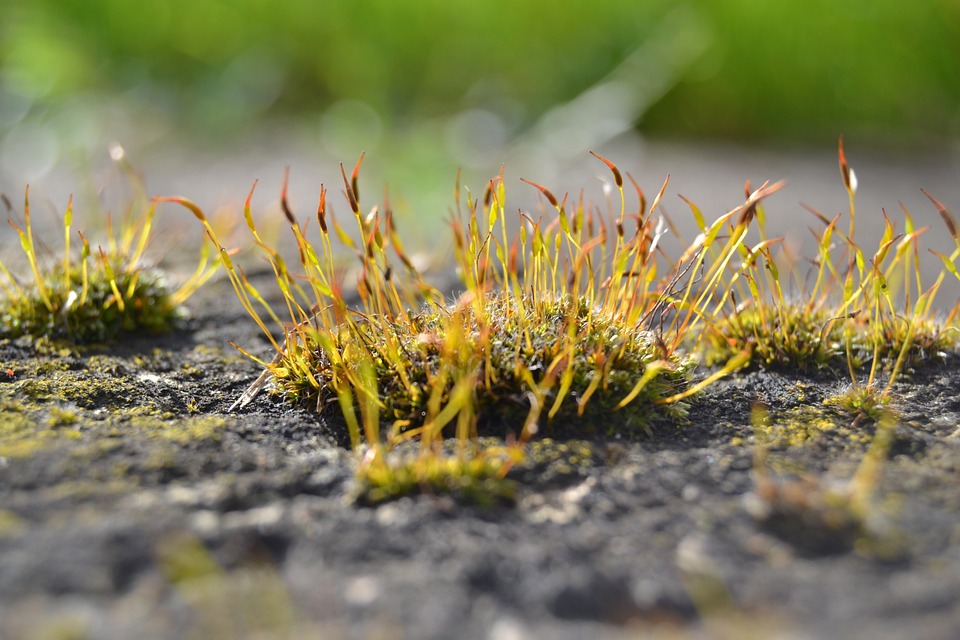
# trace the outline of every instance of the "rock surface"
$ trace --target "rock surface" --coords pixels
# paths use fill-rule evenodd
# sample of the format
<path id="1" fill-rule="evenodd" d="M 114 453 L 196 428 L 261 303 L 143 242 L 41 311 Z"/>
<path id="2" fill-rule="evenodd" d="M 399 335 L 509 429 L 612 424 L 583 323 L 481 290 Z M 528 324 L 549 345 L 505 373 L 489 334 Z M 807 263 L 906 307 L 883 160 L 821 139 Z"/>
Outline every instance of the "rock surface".
<path id="1" fill-rule="evenodd" d="M 354 455 L 336 444 L 343 438 L 336 425 L 265 395 L 240 413 L 226 410 L 259 370 L 227 344 L 230 340 L 264 356 L 268 348 L 222 281 L 198 293 L 188 329 L 169 336 L 129 339 L 114 347 L 78 352 L 37 349 L 27 341 L 0 343 L 0 637 L 67 637 L 491 638 L 773 637 L 954 638 L 960 622 L 960 361 L 933 355 L 894 388 L 900 419 L 865 515 L 855 518 L 841 500 L 865 456 L 873 430 L 827 413 L 820 428 L 797 441 L 790 418 L 798 406 L 817 406 L 848 384 L 840 373 L 811 378 L 763 372 L 734 376 L 708 389 L 692 406 L 689 425 L 659 427 L 648 440 L 591 439 L 536 443 L 525 466 L 513 472 L 520 486 L 516 504 L 483 508 L 423 494 L 372 507 L 352 503 Z M 751 409 L 758 402 L 769 408 L 767 472 L 759 474 Z"/>

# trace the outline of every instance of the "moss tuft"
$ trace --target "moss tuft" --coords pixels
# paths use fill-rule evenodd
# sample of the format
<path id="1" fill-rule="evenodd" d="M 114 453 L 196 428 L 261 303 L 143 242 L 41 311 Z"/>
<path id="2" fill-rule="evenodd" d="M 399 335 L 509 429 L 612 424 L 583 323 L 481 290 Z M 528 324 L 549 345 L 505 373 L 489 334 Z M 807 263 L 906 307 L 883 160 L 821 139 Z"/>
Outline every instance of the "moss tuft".
<path id="1" fill-rule="evenodd" d="M 752 365 L 768 369 L 795 369 L 806 370 L 817 369 L 827 365 L 843 365 L 844 352 L 841 331 L 832 320 L 833 316 L 821 308 L 809 309 L 795 303 L 774 308 L 770 305 L 755 305 L 710 323 L 701 343 L 701 354 L 704 362 L 709 366 L 728 361 L 733 355 L 749 349 Z"/>
<path id="2" fill-rule="evenodd" d="M 41 264 L 31 222 L 29 192 L 24 199 L 23 228 L 11 222 L 19 236 L 21 247 L 32 271 L 32 280 L 24 286 L 0 260 L 0 338 L 17 338 L 22 336 L 80 344 L 110 342 L 124 333 L 160 333 L 172 330 L 183 315 L 181 304 L 214 274 L 215 268 L 208 268 L 209 248 L 204 244 L 197 271 L 176 290 L 170 289 L 161 270 L 144 267 L 142 258 L 149 243 L 156 204 L 134 203 L 115 234 L 107 216 L 108 237 L 105 243 L 108 251 L 97 245 L 96 250 L 79 230 L 80 252 L 71 251 L 73 215 L 72 198 L 63 216 L 63 256 L 51 265 Z"/>
<path id="3" fill-rule="evenodd" d="M 0 308 L 0 337 L 15 338 L 25 335 L 58 339 L 80 344 L 110 342 L 124 333 L 163 333 L 174 329 L 183 317 L 183 311 L 177 307 L 162 273 L 156 270 L 139 269 L 123 263 L 122 256 L 111 259 L 115 264 L 113 271 L 120 275 L 112 281 L 101 267 L 90 269 L 86 299 L 81 302 L 77 296 L 82 289 L 81 274 L 74 271 L 66 281 L 60 268 L 45 275 L 45 288 L 49 307 L 35 286 L 25 291 L 23 295 L 8 300 Z M 121 308 L 113 288 L 126 293 Z"/>
<path id="4" fill-rule="evenodd" d="M 448 404 L 456 381 L 442 370 L 450 364 L 445 352 L 454 333 L 458 344 L 457 377 L 473 381 L 470 392 L 481 419 L 492 430 L 517 427 L 531 411 L 531 400 L 551 409 L 559 395 L 555 386 L 541 381 L 569 375 L 569 387 L 552 417 L 556 424 L 572 429 L 606 432 L 611 427 L 607 418 L 631 392 L 648 371 L 655 372 L 617 418 L 626 429 L 645 429 L 654 418 L 675 419 L 684 415 L 684 403 L 660 404 L 686 388 L 692 362 L 679 356 L 664 360 L 653 332 L 625 325 L 610 314 L 588 306 L 585 301 L 539 301 L 490 294 L 479 309 L 471 305 L 455 311 L 433 309 L 389 323 L 363 318 L 336 334 L 337 364 L 333 365 L 320 344 L 308 342 L 288 351 L 275 369 L 277 381 L 289 400 L 313 407 L 337 407 L 336 380 L 345 376 L 342 368 L 356 365 L 351 355 L 374 344 L 374 376 L 382 405 L 381 415 L 404 427 L 416 424 L 436 394 L 438 381 L 443 382 L 440 404 Z M 543 388 L 542 398 L 534 397 Z"/>
<path id="5" fill-rule="evenodd" d="M 823 404 L 838 409 L 851 418 L 858 424 L 863 422 L 878 423 L 883 419 L 895 415 L 890 406 L 891 400 L 889 395 L 882 392 L 874 386 L 854 386 L 844 393 L 825 400 Z"/>
<path id="6" fill-rule="evenodd" d="M 516 482 L 505 477 L 514 456 L 505 448 L 496 446 L 469 454 L 424 452 L 413 454 L 392 451 L 384 457 L 370 457 L 360 468 L 357 474 L 356 499 L 362 503 L 373 504 L 413 494 L 439 494 L 451 496 L 460 501 L 485 506 L 514 503 L 516 495 Z"/>
<path id="7" fill-rule="evenodd" d="M 838 309 L 786 302 L 781 304 L 763 303 L 756 304 L 708 324 L 699 349 L 703 361 L 709 366 L 725 362 L 738 353 L 749 349 L 751 366 L 772 370 L 816 371 L 825 367 L 840 371 L 848 366 L 847 349 L 849 343 L 850 361 L 856 368 L 861 368 L 876 356 L 883 367 L 891 368 L 903 353 L 901 366 L 919 364 L 932 354 L 954 350 L 957 344 L 955 331 L 947 329 L 931 319 L 914 319 L 912 327 L 900 317 L 884 318 L 878 323 L 859 317 L 847 317 Z"/>

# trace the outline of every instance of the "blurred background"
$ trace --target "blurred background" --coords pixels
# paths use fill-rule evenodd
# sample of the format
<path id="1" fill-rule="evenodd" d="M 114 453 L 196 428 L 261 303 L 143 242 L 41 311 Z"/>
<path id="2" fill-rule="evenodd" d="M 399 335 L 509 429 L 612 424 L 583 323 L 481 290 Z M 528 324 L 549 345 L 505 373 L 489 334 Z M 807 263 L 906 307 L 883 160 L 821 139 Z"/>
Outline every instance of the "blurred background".
<path id="1" fill-rule="evenodd" d="M 646 191 L 655 193 L 667 174 L 672 175 L 667 206 L 680 210 L 679 192 L 716 215 L 742 201 L 743 181 L 788 178 L 791 186 L 776 196 L 786 219 L 802 215 L 800 200 L 831 213 L 845 209 L 846 198 L 836 167 L 836 143 L 841 133 L 861 185 L 861 211 L 898 210 L 898 200 L 936 215 L 917 190 L 922 185 L 959 210 L 957 143 L 960 136 L 960 1 L 941 0 L 913 3 L 892 0 L 802 1 L 719 0 L 463 1 L 172 0 L 8 0 L 0 4 L 0 192 L 18 194 L 26 185 L 61 210 L 69 193 L 100 197 L 116 147 L 144 173 L 150 193 L 180 193 L 209 208 L 240 202 L 256 177 L 264 204 L 276 199 L 284 167 L 290 165 L 294 203 L 307 210 L 315 204 L 320 182 L 338 185 L 338 160 L 350 167 L 364 150 L 365 206 L 370 206 L 389 184 L 391 203 L 421 233 L 433 228 L 451 207 L 456 169 L 475 192 L 507 162 L 508 186 L 519 199 L 535 195 L 515 177 L 533 178 L 557 192 L 599 189 L 605 169 L 586 153 L 597 150 L 634 174 Z"/>

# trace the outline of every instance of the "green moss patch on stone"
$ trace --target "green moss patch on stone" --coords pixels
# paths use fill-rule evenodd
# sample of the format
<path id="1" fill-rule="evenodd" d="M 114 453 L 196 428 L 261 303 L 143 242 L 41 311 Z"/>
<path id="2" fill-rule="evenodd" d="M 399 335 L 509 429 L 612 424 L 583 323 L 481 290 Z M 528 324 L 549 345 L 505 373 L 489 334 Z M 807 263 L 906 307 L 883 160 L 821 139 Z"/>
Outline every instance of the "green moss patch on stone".
<path id="1" fill-rule="evenodd" d="M 35 287 L 28 290 L 23 295 L 0 304 L 0 337 L 15 338 L 25 335 L 61 339 L 80 344 L 107 342 L 129 332 L 163 333 L 172 330 L 183 316 L 182 311 L 176 306 L 164 275 L 158 270 L 138 269 L 125 264 L 121 259 L 113 258 L 116 265 L 110 269 L 118 274 L 112 282 L 102 266 L 91 270 L 88 283 L 87 297 L 79 303 L 77 293 L 83 289 L 80 271 L 73 271 L 66 280 L 61 267 L 45 274 L 45 287 L 49 307 Z M 118 304 L 114 286 L 125 299 L 122 310 Z"/>
<path id="2" fill-rule="evenodd" d="M 700 345 L 700 356 L 709 367 L 726 362 L 735 355 L 745 350 L 751 351 L 750 365 L 763 369 L 814 371 L 827 367 L 839 371 L 847 370 L 847 346 L 849 342 L 851 362 L 856 368 L 863 368 L 876 354 L 884 368 L 891 368 L 903 350 L 904 365 L 916 365 L 932 355 L 957 350 L 957 332 L 926 318 L 915 318 L 908 349 L 906 320 L 894 318 L 875 326 L 861 318 L 848 318 L 838 309 L 789 303 L 778 305 L 764 303 L 754 305 L 708 324 Z"/>
<path id="3" fill-rule="evenodd" d="M 108 454 L 125 440 L 147 441 L 182 446 L 193 443 L 218 440 L 222 431 L 235 422 L 231 417 L 188 412 L 189 401 L 177 398 L 177 382 L 171 378 L 180 373 L 153 373 L 147 365 L 163 368 L 172 368 L 182 358 L 170 352 L 159 351 L 146 356 L 128 358 L 99 353 L 83 356 L 74 353 L 57 355 L 41 354 L 16 360 L 7 365 L 15 372 L 14 380 L 0 386 L 0 458 L 28 458 L 44 450 L 71 442 L 69 458 L 99 457 Z"/>
<path id="4" fill-rule="evenodd" d="M 522 296 L 490 295 L 483 300 L 482 312 L 470 305 L 453 311 L 430 309 L 405 319 L 356 321 L 338 333 L 332 347 L 337 353 L 336 365 L 320 344 L 301 344 L 287 352 L 273 373 L 287 399 L 312 407 L 336 406 L 335 381 L 344 377 L 344 367 L 354 367 L 359 352 L 371 357 L 383 417 L 413 425 L 426 411 L 439 381 L 446 380 L 441 405 L 447 402 L 457 379 L 471 379 L 477 412 L 487 424 L 518 425 L 530 412 L 530 397 L 540 390 L 534 381 L 545 388 L 541 402 L 545 413 L 556 406 L 550 425 L 560 430 L 602 432 L 614 429 L 607 417 L 616 411 L 617 432 L 648 430 L 651 420 L 683 418 L 686 404 L 660 402 L 686 389 L 693 362 L 678 355 L 667 359 L 660 350 L 654 333 L 625 325 L 620 319 L 590 307 L 585 300 L 534 301 Z M 619 407 L 649 370 L 655 371 L 630 402 Z M 449 374 L 454 359 L 459 359 L 456 378 Z M 566 392 L 556 381 L 568 377 Z M 456 357 L 449 353 L 454 346 L 461 351 Z"/>

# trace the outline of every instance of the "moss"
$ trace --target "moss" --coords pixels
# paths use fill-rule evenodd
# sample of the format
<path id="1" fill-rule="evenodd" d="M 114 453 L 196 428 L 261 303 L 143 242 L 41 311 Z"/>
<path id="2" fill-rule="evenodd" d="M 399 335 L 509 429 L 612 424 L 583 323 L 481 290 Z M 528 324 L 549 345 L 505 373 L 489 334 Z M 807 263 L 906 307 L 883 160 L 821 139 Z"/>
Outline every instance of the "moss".
<path id="1" fill-rule="evenodd" d="M 890 407 L 890 397 L 874 386 L 856 386 L 841 394 L 824 400 L 824 404 L 839 410 L 859 423 L 864 421 L 877 423 L 885 416 L 894 417 L 894 413 Z"/>
<path id="2" fill-rule="evenodd" d="M 817 407 L 805 406 L 800 406 L 770 417 L 762 421 L 754 421 L 753 430 L 757 441 L 776 447 L 790 447 L 803 445 L 821 436 L 835 431 L 839 426 L 835 416 Z"/>
<path id="3" fill-rule="evenodd" d="M 567 482 L 572 477 L 580 477 L 594 467 L 606 465 L 611 453 L 608 447 L 584 440 L 557 441 L 550 438 L 535 440 L 527 444 L 522 451 L 504 446 L 501 439 L 493 438 L 480 438 L 474 447 L 458 452 L 455 444 L 446 441 L 441 451 L 419 452 L 408 443 L 386 454 L 382 460 L 363 464 L 358 471 L 354 497 L 359 503 L 372 504 L 414 494 L 438 494 L 451 496 L 458 501 L 484 506 L 505 505 L 515 502 L 519 484 L 536 483 L 539 487 L 554 482 Z"/>
<path id="4" fill-rule="evenodd" d="M 63 371 L 67 371 L 71 369 L 70 363 L 60 358 L 57 358 L 39 363 L 33 370 L 32 374 L 35 376 L 45 375 L 54 372 Z"/>
<path id="5" fill-rule="evenodd" d="M 7 409 L 0 410 L 0 458 L 10 458 L 14 459 L 31 457 L 51 444 L 64 439 L 77 439 L 83 436 L 80 432 L 66 428 L 55 419 L 41 411 L 27 411 L 21 407 L 15 410 Z"/>
<path id="6" fill-rule="evenodd" d="M 82 231 L 76 230 L 81 246 L 74 245 L 73 204 L 72 197 L 62 217 L 63 253 L 49 263 L 41 259 L 48 252 L 43 244 L 36 241 L 31 220 L 29 194 L 27 189 L 23 207 L 23 228 L 11 222 L 19 237 L 24 256 L 29 264 L 32 280 L 16 277 L 0 259 L 0 338 L 30 337 L 39 342 L 78 344 L 100 344 L 113 341 L 125 334 L 143 335 L 168 332 L 177 327 L 185 314 L 180 305 L 211 277 L 216 267 L 207 269 L 209 253 L 201 250 L 199 267 L 178 290 L 170 289 L 163 270 L 144 266 L 142 257 L 149 244 L 157 203 L 133 201 L 116 230 L 108 219 L 104 227 L 109 236 L 90 243 Z M 143 184 L 137 184 L 136 192 L 143 192 Z"/>
<path id="7" fill-rule="evenodd" d="M 10 403 L 5 405 L 0 412 L 0 438 L 5 438 L 14 437 L 25 432 L 33 430 L 34 423 L 28 415 L 24 414 L 22 406 Z"/>
<path id="8" fill-rule="evenodd" d="M 129 418 L 123 426 L 133 434 L 175 443 L 183 445 L 206 440 L 218 440 L 224 428 L 233 422 L 229 419 L 218 416 L 171 416 L 164 418 L 149 416 L 134 416 Z"/>
<path id="9" fill-rule="evenodd" d="M 44 354 L 16 361 L 14 365 L 19 373 L 12 382 L 0 385 L 0 456 L 13 459 L 29 458 L 47 449 L 74 441 L 67 454 L 70 459 L 82 460 L 102 457 L 117 449 L 124 439 L 143 439 L 179 445 L 195 442 L 216 440 L 232 421 L 228 418 L 206 415 L 182 415 L 180 410 L 167 410 L 166 403 L 153 399 L 141 380 L 142 375 L 129 359 L 103 354 L 79 357 L 71 353 L 68 357 L 60 358 Z M 167 352 L 158 352 L 140 361 L 151 366 L 167 366 L 173 356 Z"/>
<path id="10" fill-rule="evenodd" d="M 846 314 L 834 309 L 790 303 L 777 306 L 765 303 L 754 305 L 708 324 L 699 348 L 702 359 L 709 366 L 725 362 L 744 350 L 750 350 L 752 366 L 766 369 L 811 371 L 827 367 L 842 370 L 847 369 L 847 343 L 849 339 L 853 365 L 859 368 L 870 362 L 876 353 L 886 367 L 892 366 L 906 345 L 908 325 L 904 319 L 884 317 L 880 323 L 872 323 L 860 318 L 846 318 Z M 904 364 L 915 365 L 924 361 L 929 354 L 955 350 L 957 343 L 957 331 L 948 331 L 930 319 L 914 319 L 909 348 L 904 355 Z"/>
<path id="11" fill-rule="evenodd" d="M 69 441 L 79 441 L 78 445 L 69 449 L 69 456 L 79 460 L 102 457 L 120 448 L 122 441 L 144 440 L 175 444 L 179 446 L 219 440 L 223 431 L 233 422 L 229 418 L 201 415 L 185 416 L 133 415 L 123 412 L 94 416 L 82 411 L 72 413 L 84 429 L 68 428 L 58 424 L 50 427 L 50 417 L 45 421 L 43 411 L 0 411 L 0 457 L 13 458 L 28 458 L 57 444 Z M 154 452 L 150 455 L 167 455 Z"/>
<path id="12" fill-rule="evenodd" d="M 143 469 L 150 471 L 163 471 L 171 469 L 175 466 L 176 462 L 173 452 L 168 448 L 154 449 L 150 451 L 147 458 L 143 464 Z"/>
<path id="13" fill-rule="evenodd" d="M 0 442 L 0 458 L 9 458 L 14 459 L 31 457 L 44 448 L 47 444 L 38 433 L 38 437 L 29 439 L 24 438 L 11 441 L 4 441 Z"/>
<path id="14" fill-rule="evenodd" d="M 136 386 L 124 378 L 115 378 L 103 376 L 93 376 L 81 372 L 69 371 L 55 373 L 49 377 L 24 380 L 16 384 L 16 390 L 25 398 L 33 403 L 56 401 L 69 403 L 85 409 L 103 408 L 110 409 L 119 409 L 132 406 L 135 398 L 141 395 L 136 393 Z M 140 410 L 146 408 L 141 405 Z"/>
<path id="15" fill-rule="evenodd" d="M 160 333 L 172 330 L 182 316 L 160 271 L 136 268 L 126 263 L 126 256 L 106 257 L 111 264 L 108 271 L 101 262 L 94 261 L 88 275 L 87 294 L 84 300 L 80 293 L 83 289 L 82 273 L 78 266 L 71 270 L 69 278 L 65 277 L 62 267 L 55 268 L 44 275 L 44 287 L 49 305 L 36 286 L 0 304 L 0 336 L 14 338 L 25 335 L 61 339 L 76 343 L 101 343 L 115 339 L 125 332 Z M 116 292 L 120 292 L 124 302 L 118 303 Z M 111 272 L 116 276 L 114 281 L 108 276 Z"/>
<path id="16" fill-rule="evenodd" d="M 193 364 L 188 363 L 184 363 L 179 369 L 180 373 L 191 378 L 198 379 L 203 377 L 204 373 L 202 369 Z"/>
<path id="17" fill-rule="evenodd" d="M 59 407 L 52 407 L 47 420 L 47 426 L 52 429 L 56 429 L 75 425 L 79 422 L 79 417 L 76 411 Z"/>
<path id="18" fill-rule="evenodd" d="M 544 416 L 554 406 L 560 394 L 558 380 L 569 374 L 569 388 L 558 407 L 551 424 L 559 431 L 640 432 L 657 418 L 682 418 L 686 405 L 655 403 L 686 388 L 692 362 L 677 356 L 665 360 L 652 332 L 624 325 L 618 318 L 589 307 L 585 301 L 537 301 L 500 294 L 487 296 L 480 312 L 471 305 L 454 311 L 429 309 L 409 318 L 382 319 L 372 318 L 352 323 L 335 335 L 336 360 L 353 367 L 359 350 L 372 352 L 376 383 L 384 418 L 418 425 L 439 380 L 444 382 L 441 405 L 447 402 L 457 380 L 472 379 L 476 410 L 490 426 L 517 430 L 530 411 L 531 395 L 543 391 Z M 309 342 L 287 352 L 274 373 L 284 393 L 292 401 L 312 407 L 326 407 L 335 400 L 335 380 L 344 376 L 318 342 Z M 621 409 L 615 423 L 608 419 L 655 362 L 662 366 L 631 402 Z M 458 361 L 452 376 L 449 370 L 452 361 Z M 450 355 L 450 349 L 459 349 L 459 355 Z M 591 393 L 590 402 L 579 402 Z"/>
<path id="19" fill-rule="evenodd" d="M 394 450 L 379 458 L 368 459 L 361 467 L 356 476 L 357 486 L 353 495 L 358 502 L 372 504 L 386 501 L 413 494 L 434 494 L 449 495 L 460 501 L 486 506 L 512 503 L 516 495 L 516 482 L 505 477 L 510 467 L 512 456 L 504 447 L 492 446 L 484 449 L 457 452 L 410 452 Z"/>
<path id="20" fill-rule="evenodd" d="M 530 442 L 525 450 L 525 460 L 517 466 L 516 473 L 535 472 L 543 481 L 569 476 L 579 475 L 592 467 L 606 464 L 611 453 L 607 446 L 583 440 L 571 440 L 559 441 L 549 438 L 544 439 Z"/>
<path id="21" fill-rule="evenodd" d="M 49 429 L 38 428 L 36 418 L 20 409 L 2 409 L 0 413 L 0 458 L 21 458 L 30 457 L 45 446 L 51 439 L 56 437 L 57 433 Z"/>
<path id="22" fill-rule="evenodd" d="M 141 356 L 137 355 L 128 361 L 117 357 L 105 354 L 94 354 L 87 357 L 84 363 L 85 369 L 91 372 L 107 375 L 113 377 L 119 377 L 129 374 L 129 364 L 132 364 L 134 368 L 141 368 L 146 366 L 146 363 Z"/>
<path id="23" fill-rule="evenodd" d="M 808 405 L 804 404 L 775 414 L 771 414 L 753 421 L 753 433 L 758 442 L 777 448 L 785 448 L 803 446 L 825 438 L 839 439 L 845 442 L 857 444 L 865 444 L 869 442 L 872 434 L 852 423 L 849 417 L 826 406 Z"/>
<path id="24" fill-rule="evenodd" d="M 844 350 L 841 333 L 837 323 L 831 323 L 832 315 L 822 308 L 808 308 L 797 305 L 788 305 L 777 308 L 762 304 L 752 306 L 710 323 L 700 343 L 701 355 L 705 363 L 710 366 L 725 362 L 747 348 L 751 351 L 751 365 L 772 369 L 782 368 L 815 369 L 830 364 L 843 364 Z"/>

